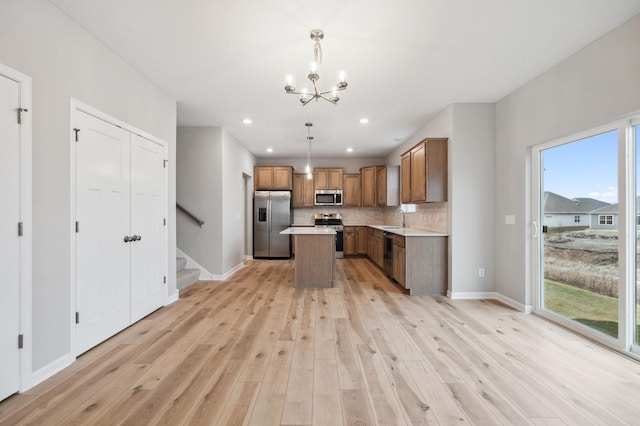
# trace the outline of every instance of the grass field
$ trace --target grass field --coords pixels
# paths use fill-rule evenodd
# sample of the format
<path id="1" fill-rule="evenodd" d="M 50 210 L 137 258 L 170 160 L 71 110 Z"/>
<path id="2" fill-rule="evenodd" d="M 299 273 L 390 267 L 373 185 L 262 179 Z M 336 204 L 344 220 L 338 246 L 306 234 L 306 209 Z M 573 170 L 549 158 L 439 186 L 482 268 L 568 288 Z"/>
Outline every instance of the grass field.
<path id="1" fill-rule="evenodd" d="M 549 310 L 571 319 L 614 337 L 618 337 L 618 301 L 614 298 L 597 294 L 592 292 L 567 285 L 550 280 L 545 280 L 545 308 Z M 636 312 L 637 315 L 636 342 L 640 342 L 640 315 Z"/>

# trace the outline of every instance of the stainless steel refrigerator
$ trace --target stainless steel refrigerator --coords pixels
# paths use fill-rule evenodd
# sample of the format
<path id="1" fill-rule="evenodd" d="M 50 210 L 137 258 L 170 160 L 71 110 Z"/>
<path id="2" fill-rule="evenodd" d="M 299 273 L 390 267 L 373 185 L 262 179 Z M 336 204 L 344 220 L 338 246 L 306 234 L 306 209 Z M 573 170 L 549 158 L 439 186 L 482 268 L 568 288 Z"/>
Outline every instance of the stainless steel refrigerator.
<path id="1" fill-rule="evenodd" d="M 291 222 L 291 191 L 256 191 L 254 195 L 254 229 L 253 233 L 254 241 L 254 258 L 291 258 L 291 252 L 290 235 L 281 235 L 280 232 L 290 226 Z"/>

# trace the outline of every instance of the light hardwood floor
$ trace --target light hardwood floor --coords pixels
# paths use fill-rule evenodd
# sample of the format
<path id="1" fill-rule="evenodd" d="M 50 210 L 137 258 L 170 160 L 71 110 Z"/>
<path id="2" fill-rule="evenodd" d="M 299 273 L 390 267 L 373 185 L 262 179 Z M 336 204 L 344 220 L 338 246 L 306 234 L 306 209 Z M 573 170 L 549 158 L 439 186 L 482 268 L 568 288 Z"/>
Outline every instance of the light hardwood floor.
<path id="1" fill-rule="evenodd" d="M 254 425 L 455 424 L 469 423 L 479 425 L 640 424 L 640 364 L 601 347 L 537 317 L 520 313 L 492 301 L 452 301 L 444 297 L 408 297 L 365 259 L 338 260 L 336 288 L 294 290 L 292 261 L 251 261 L 225 282 L 201 282 L 183 291 L 179 301 L 156 312 L 78 358 L 72 366 L 25 393 L 0 402 L 0 424 L 129 425 L 159 424 Z"/>

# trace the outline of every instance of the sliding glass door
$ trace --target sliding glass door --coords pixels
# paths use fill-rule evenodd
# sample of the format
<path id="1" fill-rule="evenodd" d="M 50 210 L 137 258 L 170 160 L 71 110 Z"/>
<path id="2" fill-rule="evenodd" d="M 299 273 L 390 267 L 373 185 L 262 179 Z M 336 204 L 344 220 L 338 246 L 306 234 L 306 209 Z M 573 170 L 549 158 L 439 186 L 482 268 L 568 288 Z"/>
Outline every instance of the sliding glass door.
<path id="1" fill-rule="evenodd" d="M 541 233 L 540 238 L 540 308 L 574 324 L 617 340 L 619 332 L 618 308 L 619 250 L 618 238 L 620 218 L 618 196 L 618 130 L 614 129 L 575 140 L 564 141 L 539 151 L 540 165 L 540 188 L 539 197 Z"/>
<path id="2" fill-rule="evenodd" d="M 640 292 L 638 286 L 640 279 L 640 232 L 640 161 L 640 124 L 635 124 L 631 129 L 631 138 L 633 138 L 633 144 L 635 148 L 635 199 L 633 204 L 635 208 L 634 223 L 634 230 L 635 240 L 633 245 L 635 249 L 634 258 L 635 268 L 635 273 L 630 292 L 632 299 L 632 324 L 631 326 L 633 342 L 633 351 L 640 354 Z"/>

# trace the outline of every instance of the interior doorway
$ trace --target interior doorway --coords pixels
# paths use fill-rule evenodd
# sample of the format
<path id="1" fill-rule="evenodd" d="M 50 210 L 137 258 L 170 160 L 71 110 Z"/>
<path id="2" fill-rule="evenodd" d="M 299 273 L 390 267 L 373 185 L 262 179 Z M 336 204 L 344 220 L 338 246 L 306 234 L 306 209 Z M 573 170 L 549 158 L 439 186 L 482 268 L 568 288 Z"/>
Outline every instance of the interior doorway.
<path id="1" fill-rule="evenodd" d="M 244 216 L 244 259 L 248 259 L 252 258 L 253 248 L 252 244 L 253 240 L 253 229 L 252 224 L 253 220 L 252 215 L 253 191 L 253 177 L 243 172 L 244 210 L 243 208 Z"/>
<path id="2" fill-rule="evenodd" d="M 29 77 L 0 64 L 0 197 L 2 204 L 0 211 L 0 269 L 4 273 L 0 283 L 0 361 L 0 400 L 30 387 L 31 363 L 31 237 L 32 233 L 31 214 L 31 122 L 30 118 L 31 102 L 31 81 Z"/>

